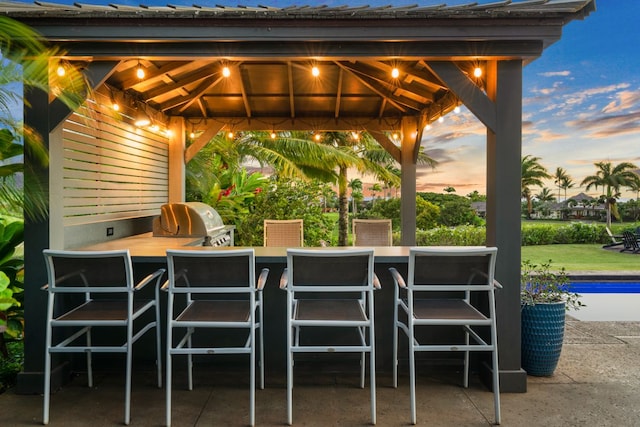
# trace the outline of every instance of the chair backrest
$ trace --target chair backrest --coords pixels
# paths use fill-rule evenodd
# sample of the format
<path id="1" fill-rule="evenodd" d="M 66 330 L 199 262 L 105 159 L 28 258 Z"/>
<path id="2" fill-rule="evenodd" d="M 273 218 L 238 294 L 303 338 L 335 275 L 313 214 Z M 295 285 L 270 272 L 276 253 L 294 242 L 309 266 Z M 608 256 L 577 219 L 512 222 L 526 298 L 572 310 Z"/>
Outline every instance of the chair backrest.
<path id="1" fill-rule="evenodd" d="M 340 250 L 310 249 L 287 249 L 287 266 L 289 289 L 295 292 L 359 292 L 373 290 L 374 278 L 374 254 L 373 249 L 346 249 Z"/>
<path id="2" fill-rule="evenodd" d="M 392 246 L 392 221 L 389 219 L 354 219 L 352 223 L 353 241 L 353 246 Z"/>
<path id="3" fill-rule="evenodd" d="M 497 248 L 493 247 L 436 247 L 432 248 L 410 248 L 407 286 L 415 290 L 436 291 L 452 291 L 485 290 L 493 288 L 494 284 L 494 276 Z"/>
<path id="4" fill-rule="evenodd" d="M 303 219 L 281 220 L 264 219 L 264 246 L 277 247 L 300 247 L 304 246 L 303 241 Z"/>
<path id="5" fill-rule="evenodd" d="M 133 291 L 134 283 L 132 261 L 128 250 L 102 251 L 74 251 L 45 249 L 43 253 L 47 268 L 49 290 L 53 292 L 75 292 L 108 293 L 126 292 Z"/>
<path id="6" fill-rule="evenodd" d="M 632 232 L 628 231 L 623 231 L 623 239 L 624 245 L 627 249 L 631 249 L 636 250 L 640 249 L 640 246 L 636 237 Z"/>
<path id="7" fill-rule="evenodd" d="M 253 291 L 256 283 L 255 278 L 255 256 L 254 249 L 209 250 L 167 250 L 167 259 L 169 282 L 169 290 L 178 293 L 240 293 Z"/>

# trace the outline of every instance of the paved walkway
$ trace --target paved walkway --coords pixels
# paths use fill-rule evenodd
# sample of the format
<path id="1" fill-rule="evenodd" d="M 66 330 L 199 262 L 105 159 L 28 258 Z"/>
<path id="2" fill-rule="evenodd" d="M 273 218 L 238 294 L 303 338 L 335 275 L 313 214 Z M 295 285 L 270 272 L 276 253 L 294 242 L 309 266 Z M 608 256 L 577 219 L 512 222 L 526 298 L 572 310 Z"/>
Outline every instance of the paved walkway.
<path id="1" fill-rule="evenodd" d="M 640 426 L 640 322 L 586 322 L 568 319 L 561 362 L 554 376 L 546 378 L 529 377 L 527 393 L 518 394 L 502 393 L 503 426 Z M 328 375 L 297 376 L 294 391 L 294 426 L 360 426 L 369 424 L 369 390 L 356 388 L 357 372 L 352 375 Z M 195 390 L 188 392 L 178 380 L 174 394 L 173 426 L 242 426 L 247 424 L 248 396 L 245 379 L 233 373 L 197 373 Z M 466 390 L 458 386 L 459 376 L 451 374 L 421 375 L 418 382 L 418 425 L 441 426 L 488 426 L 493 420 L 492 394 L 476 381 Z M 98 375 L 94 389 L 86 389 L 83 375 L 52 396 L 51 426 L 122 426 L 123 412 L 123 380 L 121 375 Z M 164 391 L 153 387 L 153 374 L 144 372 L 134 379 L 131 426 L 164 426 Z M 403 376 L 399 389 L 393 389 L 388 375 L 381 374 L 378 378 L 378 426 L 403 426 L 409 424 L 409 409 L 407 377 Z M 0 425 L 4 427 L 40 425 L 42 418 L 42 396 L 17 395 L 10 390 L 0 396 Z M 286 423 L 286 398 L 283 379 L 268 379 L 268 388 L 257 392 L 257 425 L 282 426 Z M 238 378 L 244 385 L 239 386 L 233 383 Z"/>

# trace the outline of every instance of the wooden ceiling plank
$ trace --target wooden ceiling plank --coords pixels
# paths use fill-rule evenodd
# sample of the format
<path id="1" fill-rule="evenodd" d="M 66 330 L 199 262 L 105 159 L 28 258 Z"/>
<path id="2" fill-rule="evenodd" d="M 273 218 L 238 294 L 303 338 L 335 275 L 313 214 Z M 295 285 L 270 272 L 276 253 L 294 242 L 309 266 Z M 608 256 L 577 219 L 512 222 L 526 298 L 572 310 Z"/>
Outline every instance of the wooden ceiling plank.
<path id="1" fill-rule="evenodd" d="M 179 108 L 179 112 L 182 113 L 201 97 L 202 97 L 209 88 L 214 86 L 221 82 L 225 78 L 222 76 L 212 76 L 204 80 L 191 94 L 188 98 L 186 103 Z"/>
<path id="2" fill-rule="evenodd" d="M 335 106 L 334 117 L 338 118 L 340 115 L 340 108 L 342 92 L 343 80 L 344 75 L 344 71 L 341 67 L 339 71 L 339 72 L 337 89 Z"/>
<path id="3" fill-rule="evenodd" d="M 292 63 L 291 61 L 287 61 L 287 74 L 289 93 L 290 117 L 294 119 L 296 115 L 295 106 L 295 96 L 293 80 L 293 76 Z"/>

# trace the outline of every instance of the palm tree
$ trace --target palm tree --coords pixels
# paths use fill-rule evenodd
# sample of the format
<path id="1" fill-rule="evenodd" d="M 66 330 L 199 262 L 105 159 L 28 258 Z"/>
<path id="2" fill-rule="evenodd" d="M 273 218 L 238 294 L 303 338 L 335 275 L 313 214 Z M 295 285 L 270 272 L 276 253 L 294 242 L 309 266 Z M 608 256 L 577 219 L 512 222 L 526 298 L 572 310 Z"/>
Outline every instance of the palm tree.
<path id="1" fill-rule="evenodd" d="M 521 194 L 526 200 L 528 217 L 531 217 L 533 209 L 531 187 L 536 186 L 543 187 L 543 179 L 547 179 L 551 177 L 547 172 L 546 168 L 539 163 L 540 158 L 526 154 L 521 161 Z"/>
<path id="2" fill-rule="evenodd" d="M 358 178 L 355 178 L 350 180 L 348 186 L 351 190 L 352 206 L 352 212 L 355 216 L 356 212 L 356 207 L 357 207 L 355 194 L 357 193 L 361 193 L 362 189 L 363 189 L 363 185 L 362 181 Z"/>
<path id="3" fill-rule="evenodd" d="M 571 177 L 567 175 L 568 176 L 563 177 L 560 185 L 563 190 L 564 188 L 564 200 L 568 199 L 567 198 L 567 190 L 574 187 L 574 183 Z"/>
<path id="4" fill-rule="evenodd" d="M 555 201 L 555 196 L 552 194 L 552 190 L 546 187 L 543 187 L 541 191 L 536 195 L 536 198 L 541 202 L 550 202 Z"/>
<path id="5" fill-rule="evenodd" d="M 554 178 L 554 182 L 558 188 L 558 200 L 559 200 L 563 183 L 568 177 L 566 170 L 561 167 L 557 167 L 556 171 L 553 177 Z"/>
<path id="6" fill-rule="evenodd" d="M 41 36 L 28 26 L 4 16 L 0 16 L 0 123 L 0 197 L 0 208 L 5 212 L 21 215 L 31 218 L 40 218 L 47 213 L 48 197 L 35 172 L 25 173 L 22 158 L 24 150 L 44 167 L 48 162 L 47 148 L 43 145 L 41 136 L 12 116 L 12 109 L 23 102 L 22 93 L 31 90 L 40 90 L 54 95 L 71 109 L 77 108 L 86 99 L 89 89 L 89 85 L 79 69 L 68 63 L 63 63 L 60 58 L 65 53 L 46 45 Z M 49 72 L 59 67 L 65 71 L 63 76 Z"/>
<path id="7" fill-rule="evenodd" d="M 606 208 L 607 222 L 607 227 L 611 227 L 611 219 L 612 213 L 616 218 L 620 218 L 617 209 L 616 202 L 620 195 L 620 187 L 632 187 L 640 183 L 640 178 L 636 172 L 637 166 L 629 162 L 623 162 L 615 166 L 608 162 L 598 162 L 594 164 L 597 169 L 596 174 L 585 177 L 581 184 L 586 186 L 587 191 L 592 187 L 596 188 L 601 187 L 605 190 L 604 199 Z"/>

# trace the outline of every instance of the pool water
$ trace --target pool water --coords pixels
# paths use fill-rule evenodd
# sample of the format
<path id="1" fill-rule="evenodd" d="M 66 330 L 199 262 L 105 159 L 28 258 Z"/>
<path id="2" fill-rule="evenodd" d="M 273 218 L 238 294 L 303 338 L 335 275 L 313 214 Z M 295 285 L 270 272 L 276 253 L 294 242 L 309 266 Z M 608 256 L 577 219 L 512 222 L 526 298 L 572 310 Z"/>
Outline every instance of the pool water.
<path id="1" fill-rule="evenodd" d="M 577 281 L 570 284 L 570 290 L 580 294 L 603 293 L 611 293 L 615 294 L 624 293 L 624 294 L 631 293 L 640 293 L 640 282 L 614 281 L 595 281 L 591 282 L 581 281 Z"/>

